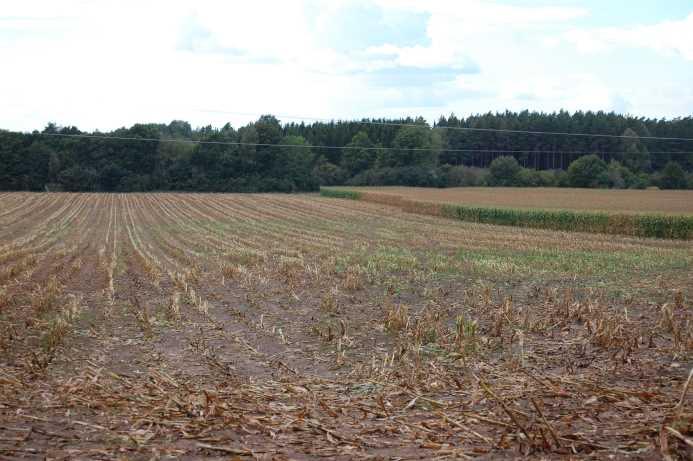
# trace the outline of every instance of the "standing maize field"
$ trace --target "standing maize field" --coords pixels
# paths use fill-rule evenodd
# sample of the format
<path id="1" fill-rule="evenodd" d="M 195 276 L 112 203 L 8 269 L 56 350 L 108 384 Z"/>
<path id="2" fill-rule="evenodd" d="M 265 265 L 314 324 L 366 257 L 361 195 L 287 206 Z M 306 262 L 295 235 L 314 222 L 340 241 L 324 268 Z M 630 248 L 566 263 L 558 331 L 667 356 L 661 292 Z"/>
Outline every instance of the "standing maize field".
<path id="1" fill-rule="evenodd" d="M 454 459 L 482 456 L 605 458 L 690 458 L 693 435 L 693 397 L 689 373 L 693 364 L 693 245 L 690 241 L 565 232 L 461 222 L 408 212 L 383 204 L 302 195 L 146 194 L 56 194 L 0 193 L 0 456 L 10 459 L 35 458 L 123 459 L 237 457 L 242 459 L 393 458 Z"/>

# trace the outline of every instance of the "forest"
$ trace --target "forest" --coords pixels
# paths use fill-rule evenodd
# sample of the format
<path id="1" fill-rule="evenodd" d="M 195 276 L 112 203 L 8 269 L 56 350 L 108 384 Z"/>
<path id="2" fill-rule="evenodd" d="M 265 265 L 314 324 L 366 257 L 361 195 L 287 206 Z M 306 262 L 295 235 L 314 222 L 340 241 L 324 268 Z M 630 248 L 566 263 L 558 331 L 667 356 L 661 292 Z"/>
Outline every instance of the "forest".
<path id="1" fill-rule="evenodd" d="M 524 111 L 472 115 L 464 118 L 442 117 L 431 126 L 422 118 L 374 119 L 305 123 L 283 123 L 274 116 L 264 115 L 254 122 L 236 129 L 227 124 L 220 128 L 209 126 L 194 128 L 188 122 L 175 120 L 168 124 L 138 124 L 108 132 L 82 132 L 76 127 L 60 127 L 52 123 L 39 132 L 23 133 L 0 130 L 0 190 L 63 191 L 206 191 L 229 192 L 292 192 L 317 190 L 320 185 L 396 185 L 442 187 L 465 186 L 531 186 L 692 189 L 693 183 L 693 117 L 671 119 L 649 119 L 604 112 L 546 113 Z"/>

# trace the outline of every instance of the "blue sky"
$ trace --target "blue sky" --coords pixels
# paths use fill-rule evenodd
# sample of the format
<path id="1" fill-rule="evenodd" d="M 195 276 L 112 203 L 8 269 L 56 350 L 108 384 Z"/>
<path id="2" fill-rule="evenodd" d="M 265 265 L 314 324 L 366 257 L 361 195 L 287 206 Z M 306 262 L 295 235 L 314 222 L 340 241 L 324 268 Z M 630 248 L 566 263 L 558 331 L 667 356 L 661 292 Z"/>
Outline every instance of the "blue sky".
<path id="1" fill-rule="evenodd" d="M 244 124 L 264 113 L 302 117 L 339 118 L 423 116 L 431 120 L 454 111 L 457 115 L 501 110 L 612 110 L 641 116 L 670 118 L 693 114 L 693 2 L 686 0 L 647 1 L 603 0 L 427 0 L 256 0 L 252 2 L 159 0 L 110 2 L 101 0 L 4 0 L 0 15 L 0 56 L 4 65 L 0 77 L 0 128 L 22 130 L 41 128 L 50 121 L 89 130 L 107 130 L 143 121 L 161 122 L 184 118 L 194 125 Z"/>

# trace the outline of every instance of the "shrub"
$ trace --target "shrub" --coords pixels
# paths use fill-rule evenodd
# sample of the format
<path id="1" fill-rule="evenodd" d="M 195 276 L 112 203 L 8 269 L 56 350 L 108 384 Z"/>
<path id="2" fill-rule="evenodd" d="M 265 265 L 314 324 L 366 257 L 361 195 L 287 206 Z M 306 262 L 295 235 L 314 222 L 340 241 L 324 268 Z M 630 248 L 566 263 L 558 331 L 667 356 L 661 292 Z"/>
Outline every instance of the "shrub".
<path id="1" fill-rule="evenodd" d="M 95 170 L 78 166 L 74 166 L 60 172 L 58 176 L 58 181 L 64 189 L 64 190 L 73 192 L 80 191 L 91 191 L 95 189 L 97 180 L 97 174 Z"/>
<path id="2" fill-rule="evenodd" d="M 496 158 L 492 161 L 489 167 L 489 184 L 493 186 L 513 186 L 518 185 L 518 176 L 521 172 L 522 168 L 514 157 L 508 156 L 504 156 Z"/>
<path id="3" fill-rule="evenodd" d="M 358 174 L 346 182 L 348 185 L 357 186 L 381 186 L 398 185 L 422 187 L 441 187 L 445 186 L 445 178 L 438 169 L 425 167 L 409 166 L 411 167 L 384 168 L 367 170 Z"/>
<path id="4" fill-rule="evenodd" d="M 142 192 L 147 191 L 151 189 L 151 177 L 148 175 L 141 175 L 131 174 L 122 178 L 118 186 L 118 190 L 127 191 Z"/>
<path id="5" fill-rule="evenodd" d="M 537 172 L 539 177 L 540 187 L 554 187 L 558 186 L 559 177 L 558 174 L 558 170 L 542 170 Z"/>
<path id="6" fill-rule="evenodd" d="M 551 171 L 540 171 L 522 168 L 518 174 L 516 185 L 528 187 L 550 187 L 556 185 L 556 175 Z"/>
<path id="7" fill-rule="evenodd" d="M 346 177 L 346 171 L 342 168 L 321 158 L 324 161 L 319 161 L 313 169 L 312 173 L 317 179 L 320 185 L 327 185 L 327 186 L 344 184 Z"/>
<path id="8" fill-rule="evenodd" d="M 619 162 L 614 160 L 609 163 L 607 170 L 608 187 L 618 189 L 623 189 L 633 182 L 633 173 L 626 167 Z"/>
<path id="9" fill-rule="evenodd" d="M 687 187 L 685 172 L 681 166 L 677 162 L 669 161 L 662 170 L 658 179 L 658 186 L 663 189 L 683 189 Z"/>
<path id="10" fill-rule="evenodd" d="M 650 179 L 648 175 L 644 173 L 634 174 L 630 177 L 630 182 L 627 183 L 627 187 L 630 189 L 647 189 L 650 185 Z"/>
<path id="11" fill-rule="evenodd" d="M 534 170 L 527 169 L 522 167 L 516 176 L 516 182 L 514 185 L 526 187 L 538 187 L 538 176 L 536 175 Z"/>
<path id="12" fill-rule="evenodd" d="M 606 163 L 595 154 L 584 156 L 579 158 L 570 164 L 567 173 L 567 182 L 572 187 L 600 187 L 608 185 L 608 176 Z"/>
<path id="13" fill-rule="evenodd" d="M 447 168 L 444 172 L 446 185 L 449 187 L 477 187 L 486 185 L 489 175 L 489 171 L 486 169 L 475 167 L 456 166 Z"/>
<path id="14" fill-rule="evenodd" d="M 569 178 L 567 172 L 564 170 L 556 170 L 554 175 L 555 177 L 556 186 L 559 187 L 570 187 Z"/>

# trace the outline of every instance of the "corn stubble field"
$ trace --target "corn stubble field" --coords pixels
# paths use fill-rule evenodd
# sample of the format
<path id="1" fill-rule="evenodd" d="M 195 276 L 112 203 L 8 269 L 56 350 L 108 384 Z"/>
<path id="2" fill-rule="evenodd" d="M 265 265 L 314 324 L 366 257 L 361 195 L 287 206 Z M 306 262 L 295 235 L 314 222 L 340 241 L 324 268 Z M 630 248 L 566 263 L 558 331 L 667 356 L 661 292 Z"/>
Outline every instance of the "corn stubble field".
<path id="1" fill-rule="evenodd" d="M 474 224 L 409 213 L 385 205 L 304 195 L 133 194 L 121 195 L 0 193 L 0 456 L 7 458 L 48 458 L 133 459 L 214 457 L 250 459 L 459 458 L 514 456 L 593 458 L 689 458 L 693 452 L 693 391 L 689 389 L 693 352 L 691 242 L 573 233 Z"/>

